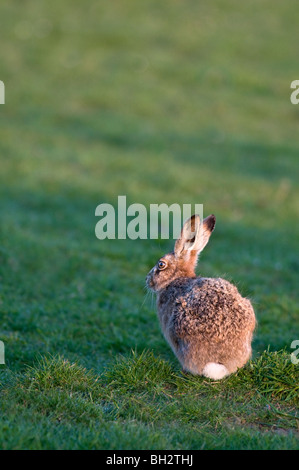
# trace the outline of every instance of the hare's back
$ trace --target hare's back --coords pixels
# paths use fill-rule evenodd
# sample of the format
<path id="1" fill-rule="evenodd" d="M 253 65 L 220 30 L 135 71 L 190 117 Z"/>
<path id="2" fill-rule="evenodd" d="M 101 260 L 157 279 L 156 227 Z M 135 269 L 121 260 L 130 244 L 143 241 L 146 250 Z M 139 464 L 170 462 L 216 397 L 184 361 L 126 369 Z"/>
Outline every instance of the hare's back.
<path id="1" fill-rule="evenodd" d="M 180 288 L 175 300 L 176 308 L 172 311 L 176 313 L 173 318 L 173 325 L 178 336 L 189 334 L 193 335 L 200 331 L 207 337 L 215 334 L 215 330 L 222 333 L 226 336 L 234 335 L 239 331 L 246 329 L 253 330 L 255 325 L 255 315 L 251 304 L 249 300 L 241 296 L 236 287 L 224 279 L 218 278 L 194 278 L 191 283 L 181 284 Z"/>

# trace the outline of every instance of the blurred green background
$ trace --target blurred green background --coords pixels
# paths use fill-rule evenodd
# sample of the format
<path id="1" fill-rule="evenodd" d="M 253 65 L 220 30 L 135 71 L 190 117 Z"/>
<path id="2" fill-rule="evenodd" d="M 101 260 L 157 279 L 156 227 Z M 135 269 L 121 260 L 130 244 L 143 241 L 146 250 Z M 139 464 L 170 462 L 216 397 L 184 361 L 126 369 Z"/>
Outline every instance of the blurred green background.
<path id="1" fill-rule="evenodd" d="M 172 247 L 172 242 L 161 240 L 97 240 L 94 231 L 97 220 L 94 213 L 98 204 L 108 202 L 116 206 L 118 195 L 126 195 L 128 203 L 139 202 L 148 208 L 151 203 L 203 203 L 205 216 L 213 212 L 217 218 L 217 227 L 199 263 L 198 272 L 205 276 L 222 276 L 236 283 L 242 293 L 252 298 L 259 324 L 253 347 L 255 356 L 269 346 L 271 350 L 290 347 L 291 341 L 298 338 L 298 234 L 299 191 L 298 187 L 299 107 L 290 103 L 290 83 L 298 78 L 298 25 L 296 0 L 208 1 L 77 1 L 11 0 L 0 5 L 0 78 L 6 86 L 6 103 L 0 107 L 0 339 L 5 342 L 7 368 L 20 373 L 34 362 L 38 354 L 60 354 L 99 372 L 120 353 L 126 354 L 132 349 L 150 349 L 172 363 L 177 363 L 161 335 L 154 307 L 145 297 L 144 280 L 148 271 L 160 256 Z"/>

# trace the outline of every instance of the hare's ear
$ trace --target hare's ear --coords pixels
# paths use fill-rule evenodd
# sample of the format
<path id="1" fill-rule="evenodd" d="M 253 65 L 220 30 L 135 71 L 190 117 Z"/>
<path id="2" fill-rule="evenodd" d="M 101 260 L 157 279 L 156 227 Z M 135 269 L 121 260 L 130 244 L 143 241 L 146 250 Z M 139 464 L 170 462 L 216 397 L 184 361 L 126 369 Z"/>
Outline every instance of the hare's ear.
<path id="1" fill-rule="evenodd" d="M 175 256 L 180 257 L 184 253 L 186 254 L 194 244 L 196 240 L 196 235 L 200 228 L 200 219 L 199 215 L 192 215 L 184 224 L 181 233 L 180 238 L 178 238 L 175 244 L 174 250 Z"/>
<path id="2" fill-rule="evenodd" d="M 210 236 L 215 227 L 216 219 L 214 215 L 211 215 L 204 219 L 202 223 L 201 223 L 199 215 L 194 215 L 185 222 L 181 232 L 180 238 L 176 241 L 175 245 L 174 252 L 177 257 L 184 257 L 193 255 L 192 258 L 196 255 L 196 260 L 198 255 L 204 248 L 208 242 Z"/>

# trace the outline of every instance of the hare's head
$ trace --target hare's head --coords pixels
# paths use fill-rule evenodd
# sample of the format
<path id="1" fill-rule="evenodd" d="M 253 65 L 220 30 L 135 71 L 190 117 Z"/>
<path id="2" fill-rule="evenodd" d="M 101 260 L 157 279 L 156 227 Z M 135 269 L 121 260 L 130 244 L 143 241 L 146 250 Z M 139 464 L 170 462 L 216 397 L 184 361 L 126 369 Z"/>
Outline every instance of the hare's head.
<path id="1" fill-rule="evenodd" d="M 201 222 L 199 215 L 194 215 L 184 223 L 180 237 L 176 242 L 174 247 L 174 251 L 161 257 L 156 264 L 147 275 L 146 282 L 148 287 L 157 292 L 163 289 L 171 282 L 175 279 L 183 277 L 196 277 L 195 270 L 199 254 L 208 242 L 210 236 L 215 227 L 216 219 L 214 215 L 210 215 Z"/>

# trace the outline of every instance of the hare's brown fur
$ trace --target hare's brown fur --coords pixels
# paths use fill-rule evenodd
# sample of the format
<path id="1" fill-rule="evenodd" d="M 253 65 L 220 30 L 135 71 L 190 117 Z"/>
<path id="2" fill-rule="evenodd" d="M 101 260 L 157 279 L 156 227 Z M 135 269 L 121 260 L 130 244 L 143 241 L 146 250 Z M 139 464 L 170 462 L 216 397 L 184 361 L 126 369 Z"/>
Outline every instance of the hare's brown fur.
<path id="1" fill-rule="evenodd" d="M 221 278 L 212 278 L 196 277 L 194 270 L 198 254 L 206 244 L 215 224 L 214 215 L 209 217 L 202 222 L 206 237 L 201 239 L 194 249 L 188 251 L 188 231 L 185 223 L 180 240 L 176 241 L 175 251 L 160 259 L 168 266 L 160 270 L 157 265 L 148 274 L 147 283 L 157 294 L 157 309 L 163 333 L 184 369 L 194 374 L 202 374 L 212 378 L 220 378 L 235 371 L 246 363 L 251 355 L 251 341 L 256 322 L 253 308 L 249 300 L 242 297 L 235 286 Z M 214 373 L 214 369 L 221 369 L 221 373 Z M 211 364 L 212 373 L 207 372 Z M 214 224 L 211 224 L 211 217 L 213 217 Z"/>

